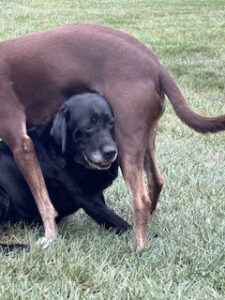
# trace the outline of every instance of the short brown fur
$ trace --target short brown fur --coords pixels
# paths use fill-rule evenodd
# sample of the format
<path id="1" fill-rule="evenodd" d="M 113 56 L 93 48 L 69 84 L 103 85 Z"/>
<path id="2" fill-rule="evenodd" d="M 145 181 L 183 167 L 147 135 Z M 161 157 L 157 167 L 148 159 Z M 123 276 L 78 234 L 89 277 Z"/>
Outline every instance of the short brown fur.
<path id="1" fill-rule="evenodd" d="M 134 221 L 134 235 L 137 248 L 143 248 L 146 240 L 148 218 L 155 209 L 163 183 L 163 179 L 157 167 L 155 157 L 155 139 L 157 122 L 163 112 L 164 100 L 164 93 L 168 96 L 179 118 L 193 129 L 202 133 L 217 132 L 225 129 L 225 115 L 214 117 L 204 117 L 194 112 L 189 108 L 176 84 L 151 51 L 134 38 L 117 30 L 98 25 L 76 25 L 66 25 L 42 32 L 31 34 L 6 41 L 0 43 L 0 135 L 11 149 L 18 165 L 30 187 L 35 199 L 44 223 L 45 231 L 45 242 L 56 238 L 56 227 L 54 221 L 56 214 L 48 195 L 40 168 L 33 149 L 32 143 L 27 135 L 26 126 L 38 123 L 55 112 L 66 98 L 72 94 L 82 90 L 94 90 L 104 95 L 111 105 L 116 115 L 116 136 L 119 152 L 119 157 L 121 169 L 132 198 Z M 145 188 L 143 177 L 143 171 L 147 173 L 149 192 Z"/>

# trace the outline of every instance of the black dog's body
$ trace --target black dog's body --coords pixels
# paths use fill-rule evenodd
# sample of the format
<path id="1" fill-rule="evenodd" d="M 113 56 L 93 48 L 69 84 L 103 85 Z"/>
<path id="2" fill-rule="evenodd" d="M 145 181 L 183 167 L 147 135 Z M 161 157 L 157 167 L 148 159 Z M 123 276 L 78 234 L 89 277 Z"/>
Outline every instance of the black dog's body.
<path id="1" fill-rule="evenodd" d="M 99 95 L 92 96 L 84 94 L 82 101 L 74 104 L 79 96 L 75 96 L 73 100 L 68 101 L 67 107 L 61 108 L 58 114 L 52 119 L 30 130 L 29 134 L 34 144 L 35 148 L 52 202 L 58 214 L 57 220 L 59 220 L 68 215 L 72 214 L 81 208 L 99 224 L 103 225 L 107 228 L 114 228 L 118 232 L 123 232 L 129 228 L 129 224 L 107 207 L 104 200 L 103 190 L 108 187 L 117 176 L 118 172 L 118 165 L 110 153 L 115 153 L 111 130 L 112 130 L 110 121 L 110 128 L 103 124 L 99 112 L 95 109 L 101 107 L 102 97 L 99 105 Z M 4 143 L 0 143 L 0 221 L 9 221 L 13 223 L 18 221 L 33 222 L 42 222 L 36 205 L 28 186 L 18 168 L 9 149 Z M 91 147 L 97 147 L 97 150 L 104 148 L 103 154 L 107 156 L 105 163 L 107 169 L 99 165 L 99 170 L 91 168 L 82 155 L 88 156 L 90 162 L 92 153 L 97 152 L 94 150 L 86 150 Z M 97 119 L 96 124 L 91 127 L 81 128 L 80 122 L 85 123 L 84 117 L 82 117 L 82 110 L 79 109 L 80 102 L 83 110 L 94 111 Z M 85 97 L 95 97 L 96 107 L 92 108 L 83 108 Z M 90 145 L 94 142 L 91 140 L 94 130 L 96 134 L 93 139 L 97 145 Z M 74 106 L 79 111 L 78 117 L 74 115 Z M 93 117 L 88 115 L 88 121 Z M 101 146 L 99 140 L 104 140 Z M 112 112 L 108 111 L 108 118 Z M 70 114 L 70 120 L 68 120 L 68 114 Z M 101 111 L 108 107 L 104 107 Z M 97 163 L 92 161 L 92 164 Z M 96 135 L 100 132 L 99 136 Z"/>
<path id="2" fill-rule="evenodd" d="M 118 171 L 118 167 L 115 161 L 109 170 L 94 170 L 88 169 L 74 162 L 72 156 L 66 153 L 62 155 L 53 138 L 50 135 L 50 124 L 46 124 L 33 129 L 30 133 L 42 170 L 50 196 L 58 214 L 58 220 L 66 216 L 75 212 L 80 208 L 86 209 L 84 204 L 95 206 L 95 210 L 103 209 L 104 215 L 104 209 L 108 210 L 102 199 L 103 199 L 102 191 L 106 188 L 111 185 L 112 181 L 117 177 Z M 2 208 L 1 210 L 0 221 L 9 221 L 13 223 L 20 221 L 33 222 L 42 222 L 34 200 L 28 186 L 22 176 L 14 161 L 13 157 L 7 146 L 2 143 L 0 145 L 0 196 Z M 95 220 L 98 222 L 98 215 Z M 106 221 L 110 221 L 107 216 Z"/>

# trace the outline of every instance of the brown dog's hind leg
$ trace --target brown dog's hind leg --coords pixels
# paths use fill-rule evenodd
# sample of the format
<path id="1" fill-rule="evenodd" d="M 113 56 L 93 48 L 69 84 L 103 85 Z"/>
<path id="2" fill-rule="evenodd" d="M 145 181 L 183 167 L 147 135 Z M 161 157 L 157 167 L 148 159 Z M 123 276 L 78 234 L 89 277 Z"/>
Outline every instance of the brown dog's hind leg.
<path id="1" fill-rule="evenodd" d="M 144 154 L 141 158 L 139 153 L 138 156 L 126 154 L 122 155 L 121 162 L 121 167 L 124 179 L 129 191 L 132 200 L 133 212 L 133 219 L 134 227 L 133 225 L 135 244 L 139 250 L 143 249 L 146 243 L 148 223 L 148 221 L 150 214 L 151 201 L 147 193 L 144 181 L 143 174 Z"/>
<path id="2" fill-rule="evenodd" d="M 128 84 L 124 82 L 116 86 L 110 86 L 111 89 L 107 90 L 106 97 L 112 106 L 116 119 L 116 140 L 118 148 L 118 156 L 124 179 L 130 193 L 133 207 L 134 235 L 135 242 L 138 249 L 143 249 L 145 245 L 147 236 L 148 221 L 150 216 L 151 204 L 151 199 L 148 194 L 147 187 L 144 178 L 144 167 L 145 157 L 149 147 L 149 132 L 152 124 L 156 122 L 162 112 L 162 106 L 159 95 L 157 93 L 154 85 L 151 81 L 143 79 Z"/>
<path id="3" fill-rule="evenodd" d="M 12 152 L 15 160 L 20 170 L 28 184 L 30 188 L 38 208 L 40 214 L 42 219 L 45 232 L 45 236 L 42 240 L 43 247 L 47 246 L 49 242 L 55 239 L 57 235 L 57 230 L 55 222 L 55 218 L 57 214 L 49 198 L 49 197 L 44 180 L 41 169 L 34 150 L 32 141 L 28 136 L 26 131 L 25 118 L 23 112 L 19 112 L 17 111 L 15 115 L 8 118 L 7 123 L 4 124 L 4 129 L 1 125 L 1 134 L 4 141 L 8 145 Z"/>
<path id="4" fill-rule="evenodd" d="M 160 172 L 156 162 L 155 146 L 156 128 L 157 127 L 152 127 L 149 137 L 149 146 L 146 152 L 145 161 L 145 168 L 147 179 L 148 185 L 149 195 L 152 201 L 151 203 L 151 207 L 150 212 L 151 214 L 155 211 L 159 197 L 161 191 L 164 183 L 164 180 Z"/>

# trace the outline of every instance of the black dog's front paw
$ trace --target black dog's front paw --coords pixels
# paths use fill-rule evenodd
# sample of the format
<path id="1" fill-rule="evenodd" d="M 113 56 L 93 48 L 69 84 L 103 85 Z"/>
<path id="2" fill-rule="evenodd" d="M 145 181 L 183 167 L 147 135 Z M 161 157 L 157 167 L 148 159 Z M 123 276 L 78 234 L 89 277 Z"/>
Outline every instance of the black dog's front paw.
<path id="1" fill-rule="evenodd" d="M 120 235 L 126 232 L 127 231 L 132 229 L 132 226 L 124 220 L 123 221 L 122 223 L 121 221 L 122 224 L 116 228 L 116 234 Z"/>
<path id="2" fill-rule="evenodd" d="M 107 221 L 108 222 L 104 222 L 104 227 L 107 229 L 115 229 L 116 234 L 120 234 L 119 235 L 133 228 L 132 227 L 129 223 L 128 223 L 122 218 L 118 215 L 111 209 L 110 210 L 110 216 Z"/>

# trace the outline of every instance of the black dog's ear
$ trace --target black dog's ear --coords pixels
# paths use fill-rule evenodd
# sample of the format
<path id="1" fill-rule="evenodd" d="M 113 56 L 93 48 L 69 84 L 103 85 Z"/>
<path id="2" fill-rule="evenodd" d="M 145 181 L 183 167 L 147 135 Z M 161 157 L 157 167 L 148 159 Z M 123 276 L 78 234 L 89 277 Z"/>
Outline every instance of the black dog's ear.
<path id="1" fill-rule="evenodd" d="M 66 120 L 65 112 L 59 111 L 56 115 L 54 119 L 52 127 L 50 133 L 53 137 L 58 145 L 61 145 L 61 149 L 62 153 L 64 153 L 66 148 L 67 135 Z"/>

